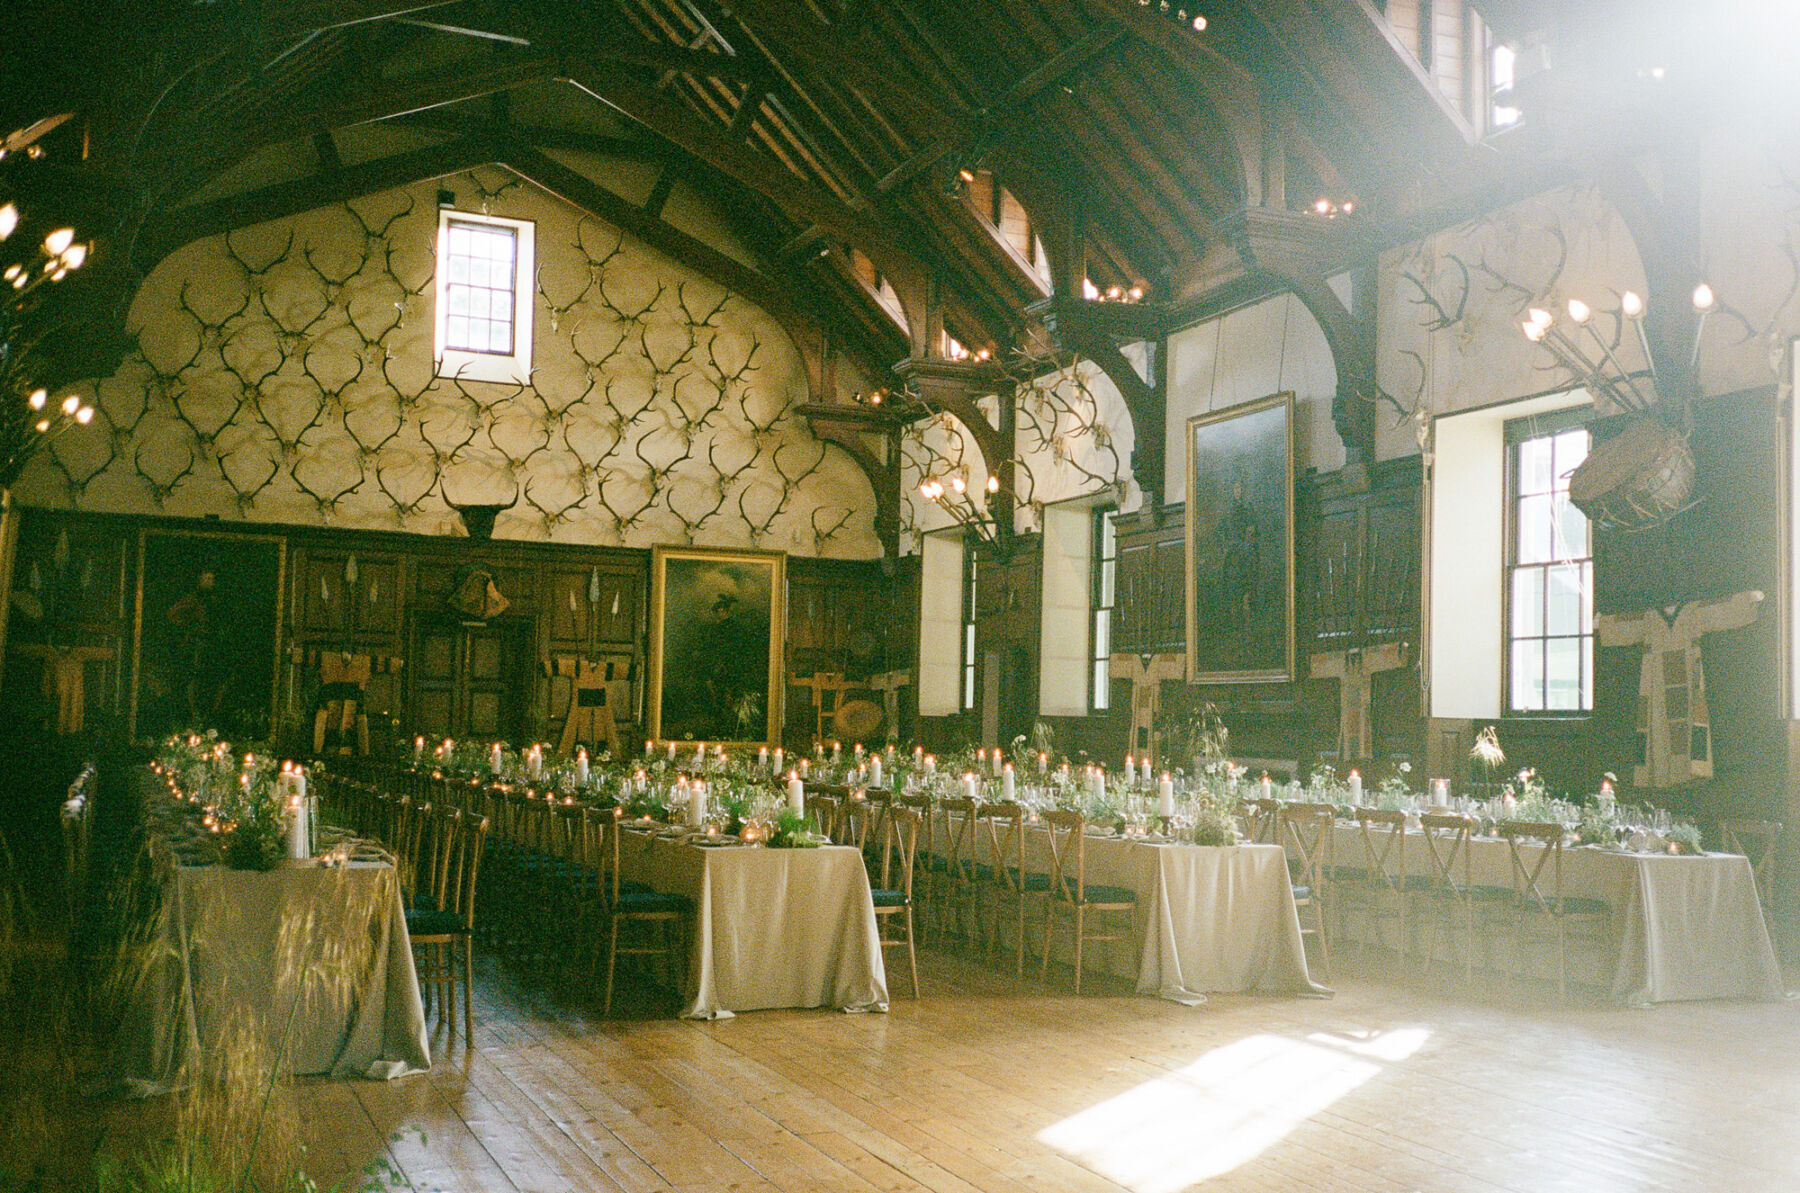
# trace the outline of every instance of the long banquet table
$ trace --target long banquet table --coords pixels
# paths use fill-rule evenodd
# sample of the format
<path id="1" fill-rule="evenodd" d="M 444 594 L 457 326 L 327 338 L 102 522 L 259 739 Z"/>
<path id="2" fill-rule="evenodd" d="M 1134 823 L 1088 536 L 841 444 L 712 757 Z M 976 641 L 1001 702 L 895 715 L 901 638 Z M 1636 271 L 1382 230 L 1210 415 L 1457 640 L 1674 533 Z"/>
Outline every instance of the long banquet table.
<path id="1" fill-rule="evenodd" d="M 1711 853 L 1695 856 L 1625 853 L 1593 847 L 1573 847 L 1563 851 L 1563 894 L 1605 901 L 1612 910 L 1612 940 L 1618 949 L 1612 964 L 1611 995 L 1626 1005 L 1643 1006 L 1658 1002 L 1722 998 L 1775 999 L 1782 997 L 1782 981 L 1748 860 L 1740 855 Z M 1511 857 L 1505 840 L 1477 838 L 1470 843 L 1470 885 L 1505 888 L 1511 885 Z M 1370 854 L 1357 827 L 1339 824 L 1333 846 L 1338 867 L 1367 865 Z M 1431 868 L 1420 834 L 1408 834 L 1406 869 L 1413 874 L 1425 874 Z"/>
<path id="2" fill-rule="evenodd" d="M 1311 980 L 1284 851 L 1273 845 L 1202 846 L 1148 841 L 1141 836 L 1090 835 L 1084 843 L 1088 883 L 1127 887 L 1137 895 L 1137 917 L 1144 934 L 1141 948 L 1130 950 L 1100 949 L 1104 965 L 1118 977 L 1137 976 L 1137 991 L 1194 1006 L 1214 992 L 1326 995 L 1331 991 Z M 1026 834 L 1027 870 L 1048 873 L 1050 857 L 1048 831 L 1031 827 Z M 1042 933 L 1041 918 L 1029 924 L 1026 931 Z M 1059 931 L 1059 957 L 1069 936 Z"/>
<path id="3" fill-rule="evenodd" d="M 127 1086 L 139 1093 L 159 1093 L 196 1079 L 252 1039 L 268 1060 L 293 1073 L 388 1079 L 430 1069 L 427 1033 L 397 875 L 392 864 L 358 864 L 255 871 L 165 865 L 163 912 L 147 951 L 115 1064 Z"/>
<path id="4" fill-rule="evenodd" d="M 834 1007 L 849 1011 L 886 1011 L 888 1002 L 886 978 L 870 887 L 861 852 L 852 848 L 774 849 L 741 845 L 705 847 L 682 837 L 627 830 L 622 842 L 621 874 L 667 893 L 686 895 L 696 905 L 682 1016 L 703 1019 L 727 1018 L 740 1011 L 781 1007 Z"/>

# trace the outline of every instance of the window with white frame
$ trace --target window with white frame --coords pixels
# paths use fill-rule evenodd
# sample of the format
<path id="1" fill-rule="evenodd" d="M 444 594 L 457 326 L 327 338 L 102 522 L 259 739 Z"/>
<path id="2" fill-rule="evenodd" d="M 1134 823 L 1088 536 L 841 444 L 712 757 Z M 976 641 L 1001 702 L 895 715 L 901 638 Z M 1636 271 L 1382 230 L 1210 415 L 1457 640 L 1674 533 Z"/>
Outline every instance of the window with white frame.
<path id="1" fill-rule="evenodd" d="M 1551 418 L 1522 420 L 1507 424 L 1510 535 L 1507 574 L 1507 710 L 1518 715 L 1590 712 L 1593 706 L 1593 569 L 1589 520 L 1569 499 L 1569 476 L 1588 456 L 1590 437 L 1578 411 Z"/>
<path id="2" fill-rule="evenodd" d="M 530 380 L 534 281 L 534 226 L 529 222 L 440 208 L 437 263 L 436 354 L 438 374 L 472 380 L 525 384 Z"/>
<path id="3" fill-rule="evenodd" d="M 1115 520 L 1117 511 L 1113 509 L 1097 511 L 1095 519 L 1095 539 L 1093 563 L 1092 626 L 1091 641 L 1092 665 L 1091 707 L 1094 712 L 1110 709 L 1110 667 L 1112 615 L 1115 598 L 1117 552 Z"/>
<path id="4" fill-rule="evenodd" d="M 962 630 L 962 665 L 963 671 L 962 694 L 962 706 L 965 711 L 974 709 L 976 704 L 976 642 L 978 557 L 976 550 L 964 549 L 964 571 Z"/>

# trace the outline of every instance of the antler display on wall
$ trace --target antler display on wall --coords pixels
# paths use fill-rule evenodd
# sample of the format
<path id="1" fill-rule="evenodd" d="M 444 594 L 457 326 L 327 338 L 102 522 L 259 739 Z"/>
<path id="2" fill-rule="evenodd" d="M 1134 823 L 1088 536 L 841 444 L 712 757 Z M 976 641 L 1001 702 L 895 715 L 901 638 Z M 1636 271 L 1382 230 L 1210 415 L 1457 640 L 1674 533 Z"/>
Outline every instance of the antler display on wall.
<path id="1" fill-rule="evenodd" d="M 144 505 L 177 513 L 275 520 L 313 519 L 442 533 L 451 524 L 444 478 L 453 467 L 459 496 L 519 502 L 502 520 L 502 532 L 646 546 L 668 540 L 818 549 L 824 525 L 831 550 L 857 554 L 876 550 L 868 504 L 844 501 L 846 487 L 865 484 L 847 457 L 833 455 L 788 409 L 805 395 L 805 370 L 772 319 L 710 283 L 687 277 L 622 234 L 539 195 L 499 169 L 476 169 L 444 183 L 488 212 L 532 219 L 538 224 L 536 369 L 529 385 L 501 385 L 435 374 L 431 318 L 438 182 L 423 183 L 216 237 L 183 249 L 151 275 L 134 310 L 141 349 L 105 381 L 90 444 L 58 443 L 26 476 L 48 499 L 115 509 Z"/>

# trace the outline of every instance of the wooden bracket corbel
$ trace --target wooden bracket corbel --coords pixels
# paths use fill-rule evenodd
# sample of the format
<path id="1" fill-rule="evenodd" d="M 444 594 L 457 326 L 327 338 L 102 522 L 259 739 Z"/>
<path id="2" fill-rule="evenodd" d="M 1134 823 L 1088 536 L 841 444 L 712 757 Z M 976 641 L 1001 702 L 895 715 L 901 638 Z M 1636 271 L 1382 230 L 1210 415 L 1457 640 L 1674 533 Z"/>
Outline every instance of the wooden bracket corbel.
<path id="1" fill-rule="evenodd" d="M 875 529 L 888 559 L 898 558 L 899 549 L 899 495 L 901 478 L 896 419 L 882 411 L 848 403 L 813 403 L 797 406 L 797 412 L 806 417 L 816 438 L 840 447 L 858 467 L 869 481 L 876 502 Z M 869 444 L 870 436 L 881 436 L 885 451 L 878 453 Z"/>

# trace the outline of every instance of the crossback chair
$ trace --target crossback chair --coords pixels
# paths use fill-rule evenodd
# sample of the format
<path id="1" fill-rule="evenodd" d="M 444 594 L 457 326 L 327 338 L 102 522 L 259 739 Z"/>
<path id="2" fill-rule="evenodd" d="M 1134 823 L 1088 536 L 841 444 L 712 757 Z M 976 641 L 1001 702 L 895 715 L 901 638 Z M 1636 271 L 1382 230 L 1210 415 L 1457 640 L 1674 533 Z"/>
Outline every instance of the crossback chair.
<path id="1" fill-rule="evenodd" d="M 1749 817 L 1731 817 L 1720 821 L 1721 840 L 1725 851 L 1743 854 L 1750 861 L 1759 897 L 1765 906 L 1770 902 L 1778 845 L 1784 826 L 1782 821 Z"/>
<path id="2" fill-rule="evenodd" d="M 1340 908 L 1352 902 L 1369 918 L 1371 930 L 1385 920 L 1395 921 L 1397 943 L 1394 951 L 1405 954 L 1407 942 L 1407 892 L 1416 883 L 1407 866 L 1408 838 L 1406 813 L 1401 811 L 1358 808 L 1355 813 L 1365 864 L 1351 872 L 1338 866 L 1330 876 L 1336 891 L 1350 898 L 1340 900 Z"/>
<path id="3" fill-rule="evenodd" d="M 1240 800 L 1237 813 L 1247 843 L 1279 843 L 1278 827 L 1280 803 L 1273 799 L 1254 798 Z"/>
<path id="4" fill-rule="evenodd" d="M 1050 854 L 1049 891 L 1041 975 L 1046 981 L 1060 908 L 1068 911 L 1073 931 L 1074 992 L 1080 994 L 1085 942 L 1133 941 L 1137 906 L 1136 893 L 1128 888 L 1087 882 L 1085 863 L 1086 819 L 1080 812 L 1054 810 L 1045 812 L 1042 818 L 1048 830 Z M 1124 916 L 1124 926 L 1110 931 L 1088 932 L 1087 921 L 1089 914 Z"/>
<path id="5" fill-rule="evenodd" d="M 1554 929 L 1559 996 L 1567 996 L 1566 937 L 1571 926 L 1605 928 L 1612 908 L 1602 900 L 1564 894 L 1563 856 L 1565 827 L 1557 822 L 1501 822 L 1498 832 L 1508 843 L 1512 884 L 1511 908 L 1522 970 L 1525 962 L 1526 932 L 1533 923 L 1547 924 Z"/>
<path id="6" fill-rule="evenodd" d="M 1335 836 L 1335 809 L 1328 804 L 1291 803 L 1280 808 L 1278 823 L 1282 841 L 1289 851 L 1291 881 L 1296 910 L 1301 914 L 1302 936 L 1311 935 L 1318 941 L 1324 974 L 1328 979 L 1331 972 L 1331 881 Z M 1312 920 L 1310 928 L 1306 922 L 1309 915 Z"/>
<path id="7" fill-rule="evenodd" d="M 623 956 L 673 959 L 678 966 L 683 962 L 686 931 L 679 932 L 675 944 L 670 941 L 671 929 L 683 930 L 691 923 L 694 909 L 692 901 L 683 895 L 652 891 L 621 880 L 621 843 L 626 833 L 618 808 L 608 817 L 602 817 L 604 872 L 601 909 L 606 925 L 607 968 L 604 991 L 603 1017 L 611 1015 L 618 957 Z M 656 929 L 653 942 L 648 931 L 640 934 L 636 942 L 621 939 L 623 929 Z"/>
<path id="8" fill-rule="evenodd" d="M 938 939 L 946 933 L 950 920 L 954 917 L 956 935 L 966 939 L 974 939 L 979 896 L 976 873 L 976 821 L 979 804 L 966 798 L 940 800 L 940 809 L 946 828 L 943 844 L 941 880 L 942 906 L 937 925 Z"/>
<path id="9" fill-rule="evenodd" d="M 836 795 L 821 788 L 809 786 L 804 793 L 806 814 L 816 823 L 818 831 L 831 841 L 837 844 L 841 833 L 840 819 L 843 814 L 843 801 Z"/>
<path id="10" fill-rule="evenodd" d="M 465 1040 L 472 1040 L 472 991 L 476 885 L 490 823 L 486 817 L 468 815 L 456 809 L 435 810 L 431 816 L 432 830 L 439 835 L 433 879 L 436 907 L 409 910 L 406 914 L 407 929 L 412 940 L 421 987 L 438 994 L 440 1010 L 453 1037 L 456 1030 L 456 986 L 461 985 Z"/>
<path id="11" fill-rule="evenodd" d="M 915 864 L 915 902 L 922 925 L 921 934 L 925 932 L 937 911 L 938 881 L 940 874 L 940 829 L 946 826 L 939 807 L 926 793 L 894 796 L 897 806 L 917 811 L 922 819 Z"/>
<path id="12" fill-rule="evenodd" d="M 1475 941 L 1474 916 L 1477 894 L 1471 883 L 1471 854 L 1474 819 L 1457 813 L 1424 813 L 1419 817 L 1425 868 L 1418 881 L 1406 890 L 1410 902 L 1434 910 L 1433 924 L 1441 925 L 1447 943 L 1461 942 L 1466 983 L 1472 984 Z M 1433 942 L 1422 947 L 1422 963 L 1428 967 L 1434 953 Z"/>
<path id="13" fill-rule="evenodd" d="M 977 899 L 982 888 L 993 898 L 991 940 L 997 943 L 1002 917 L 1010 913 L 1014 919 L 1013 930 L 1016 975 L 1022 978 L 1025 949 L 1026 902 L 1033 896 L 1047 897 L 1050 890 L 1049 874 L 1028 871 L 1025 851 L 1027 818 L 1024 807 L 1015 801 L 982 804 L 976 814 L 977 849 L 982 859 L 976 862 Z M 978 926 L 986 920 L 979 905 L 976 909 Z"/>
<path id="14" fill-rule="evenodd" d="M 907 949 L 914 1000 L 921 995 L 916 956 L 914 904 L 914 872 L 923 817 L 918 810 L 902 806 L 887 808 L 881 819 L 877 858 L 871 874 L 873 881 L 871 895 L 879 926 L 880 942 L 883 951 L 903 946 Z M 890 936 L 889 924 L 897 920 L 905 933 L 901 936 Z"/>

